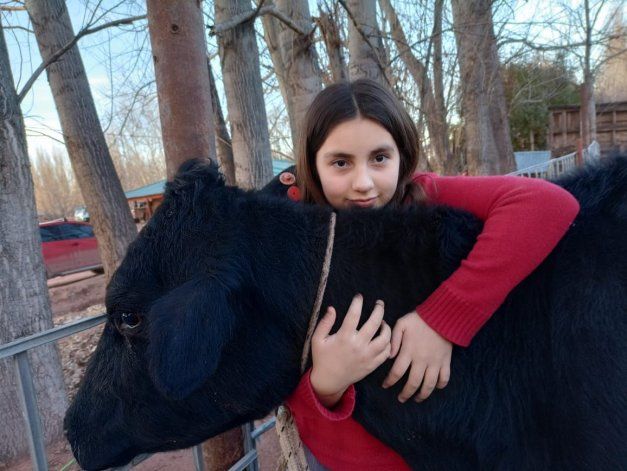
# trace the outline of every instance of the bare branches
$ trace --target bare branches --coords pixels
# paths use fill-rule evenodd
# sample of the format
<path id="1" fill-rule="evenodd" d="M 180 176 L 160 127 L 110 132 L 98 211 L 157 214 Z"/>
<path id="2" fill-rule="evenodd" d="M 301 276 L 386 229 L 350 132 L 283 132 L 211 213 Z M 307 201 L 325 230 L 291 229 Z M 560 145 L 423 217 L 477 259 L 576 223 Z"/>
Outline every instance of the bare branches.
<path id="1" fill-rule="evenodd" d="M 57 61 L 58 59 L 75 45 L 81 37 L 98 32 L 107 28 L 130 24 L 136 21 L 142 20 L 146 18 L 146 14 L 137 16 L 125 18 L 113 21 L 91 28 L 88 27 L 83 29 L 76 34 L 72 40 L 52 55 L 37 68 L 18 94 L 18 99 L 20 103 L 26 94 L 43 71 L 51 64 Z"/>
<path id="2" fill-rule="evenodd" d="M 283 12 L 274 5 L 267 5 L 233 17 L 227 21 L 210 27 L 210 35 L 218 35 L 235 27 L 242 23 L 249 21 L 263 15 L 269 15 L 273 16 L 282 22 L 288 27 L 298 34 L 305 36 L 312 34 L 315 28 L 314 26 L 308 31 L 304 30 Z"/>
<path id="3" fill-rule="evenodd" d="M 27 9 L 23 6 L 13 6 L 4 5 L 0 6 L 0 11 L 11 11 L 9 12 L 18 11 L 24 11 Z"/>

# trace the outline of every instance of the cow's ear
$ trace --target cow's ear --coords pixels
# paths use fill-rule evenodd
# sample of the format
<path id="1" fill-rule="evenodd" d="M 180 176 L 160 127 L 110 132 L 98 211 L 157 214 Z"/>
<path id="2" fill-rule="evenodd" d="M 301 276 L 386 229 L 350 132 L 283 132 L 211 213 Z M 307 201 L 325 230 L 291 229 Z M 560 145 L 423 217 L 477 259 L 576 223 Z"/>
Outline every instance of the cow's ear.
<path id="1" fill-rule="evenodd" d="M 203 384 L 215 371 L 219 363 L 223 347 L 232 338 L 235 321 L 235 313 L 229 303 L 231 297 L 226 287 L 212 279 L 203 278 L 192 280 L 178 287 L 154 303 L 148 314 L 149 345 L 147 351 L 150 373 L 157 388 L 169 398 L 179 400 L 188 396 Z"/>

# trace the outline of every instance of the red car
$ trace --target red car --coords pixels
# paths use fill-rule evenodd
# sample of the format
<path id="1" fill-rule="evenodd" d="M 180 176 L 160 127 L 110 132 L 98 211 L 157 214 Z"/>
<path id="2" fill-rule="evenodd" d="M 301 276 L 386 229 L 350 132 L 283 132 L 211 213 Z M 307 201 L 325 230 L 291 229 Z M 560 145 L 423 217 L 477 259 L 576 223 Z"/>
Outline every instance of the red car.
<path id="1" fill-rule="evenodd" d="M 97 272 L 102 272 L 102 264 L 99 253 L 97 241 L 93 233 L 91 225 L 87 223 L 72 221 L 62 219 L 48 222 L 40 223 L 39 227 L 42 241 L 42 248 L 47 278 L 87 270 L 93 270 Z"/>

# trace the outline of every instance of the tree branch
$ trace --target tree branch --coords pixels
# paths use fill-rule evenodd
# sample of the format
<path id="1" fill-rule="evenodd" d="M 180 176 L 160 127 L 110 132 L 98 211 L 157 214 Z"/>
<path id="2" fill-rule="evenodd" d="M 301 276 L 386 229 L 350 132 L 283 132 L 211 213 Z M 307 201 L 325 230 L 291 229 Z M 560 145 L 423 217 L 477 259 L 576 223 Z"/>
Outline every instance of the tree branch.
<path id="1" fill-rule="evenodd" d="M 210 31 L 209 35 L 218 35 L 243 23 L 260 16 L 267 15 L 273 16 L 282 22 L 288 27 L 300 35 L 307 36 L 311 34 L 315 27 L 313 27 L 308 31 L 304 30 L 283 12 L 277 9 L 275 5 L 268 5 L 233 17 L 228 21 L 209 27 Z"/>
<path id="2" fill-rule="evenodd" d="M 18 102 L 21 102 L 40 74 L 50 65 L 58 60 L 58 59 L 75 45 L 81 37 L 98 32 L 106 28 L 129 24 L 139 20 L 145 19 L 147 15 L 140 15 L 109 22 L 93 28 L 85 28 L 79 31 L 79 33 L 75 35 L 73 39 L 43 62 L 34 72 L 32 76 L 27 81 L 22 89 L 18 94 Z"/>

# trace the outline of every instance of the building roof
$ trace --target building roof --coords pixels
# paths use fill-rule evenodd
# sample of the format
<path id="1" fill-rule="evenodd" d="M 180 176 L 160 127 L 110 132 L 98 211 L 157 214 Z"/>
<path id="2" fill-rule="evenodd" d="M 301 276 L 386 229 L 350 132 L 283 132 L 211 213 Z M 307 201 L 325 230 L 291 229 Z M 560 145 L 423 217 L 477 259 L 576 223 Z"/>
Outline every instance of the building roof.
<path id="1" fill-rule="evenodd" d="M 543 163 L 547 163 L 551 157 L 551 151 L 519 151 L 514 153 L 517 170 L 521 170 L 529 167 Z"/>
<path id="2" fill-rule="evenodd" d="M 164 193 L 166 181 L 165 179 L 125 192 L 125 195 L 127 199 L 141 198 L 151 196 L 160 195 Z M 272 163 L 274 176 L 278 175 L 280 172 L 295 164 L 291 161 L 283 160 L 273 160 Z"/>
<path id="3" fill-rule="evenodd" d="M 166 180 L 164 179 L 157 182 L 152 183 L 126 192 L 125 193 L 127 199 L 135 198 L 144 197 L 155 195 L 163 194 L 165 187 Z"/>

